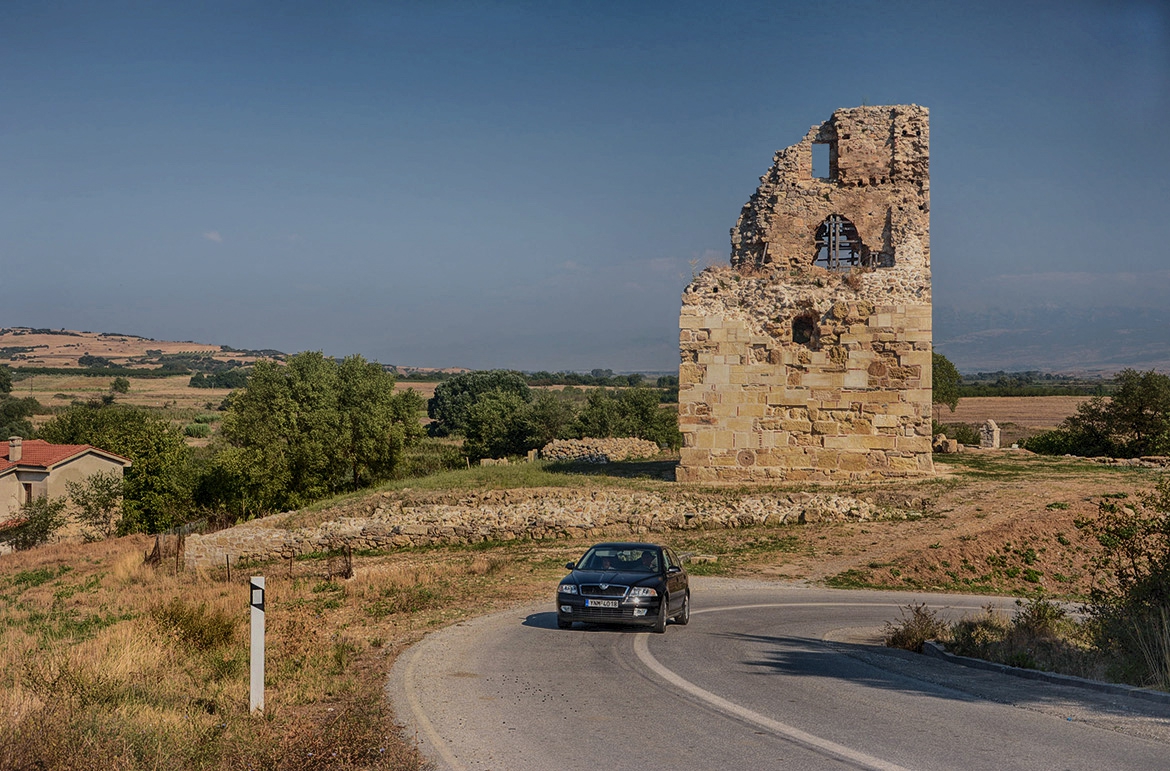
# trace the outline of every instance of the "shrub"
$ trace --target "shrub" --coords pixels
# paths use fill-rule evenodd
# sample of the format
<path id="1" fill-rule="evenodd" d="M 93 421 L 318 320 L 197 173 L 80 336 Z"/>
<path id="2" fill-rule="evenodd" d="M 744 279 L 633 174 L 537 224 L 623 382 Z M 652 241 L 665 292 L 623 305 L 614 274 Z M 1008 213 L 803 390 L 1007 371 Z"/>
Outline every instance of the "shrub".
<path id="1" fill-rule="evenodd" d="M 91 541 L 110 537 L 116 534 L 122 517 L 123 479 L 120 473 L 103 474 L 99 472 L 89 477 L 82 482 L 67 482 L 68 495 L 76 508 L 77 517 L 86 527 L 85 537 Z"/>
<path id="2" fill-rule="evenodd" d="M 8 544 L 17 551 L 33 548 L 49 541 L 65 521 L 64 511 L 66 504 L 65 499 L 52 499 L 42 496 L 28 502 L 21 506 L 16 524 L 0 530 L 0 541 Z"/>
<path id="3" fill-rule="evenodd" d="M 961 423 L 957 423 L 943 424 L 935 422 L 932 425 L 932 435 L 945 434 L 949 439 L 954 439 L 961 444 L 968 445 L 979 445 L 981 441 L 981 437 L 977 428 L 969 424 Z"/>
<path id="4" fill-rule="evenodd" d="M 186 425 L 183 430 L 184 436 L 195 438 L 207 438 L 210 434 L 210 427 L 207 423 L 197 422 Z"/>
<path id="5" fill-rule="evenodd" d="M 1170 377 L 1153 371 L 1143 372 L 1127 369 L 1116 375 L 1118 386 L 1110 400 L 1097 396 L 1078 406 L 1076 413 L 1065 420 L 1059 429 L 1029 439 L 1024 446 L 1031 451 L 1046 454 L 1071 454 L 1088 457 L 1098 456 L 1133 457 L 1148 455 L 1170 454 Z"/>
<path id="6" fill-rule="evenodd" d="M 458 468 L 463 468 L 465 464 L 465 456 L 458 446 L 444 441 L 431 438 L 425 438 L 405 450 L 402 458 L 394 473 L 395 478 L 405 478 L 420 477 Z"/>
<path id="7" fill-rule="evenodd" d="M 1170 678 L 1170 627 L 1165 623 L 1170 611 L 1170 479 L 1163 479 L 1154 492 L 1133 503 L 1105 500 L 1099 502 L 1099 517 L 1077 521 L 1077 526 L 1097 540 L 1103 550 L 1093 560 L 1094 568 L 1108 580 L 1094 582 L 1091 610 L 1097 625 L 1098 647 L 1117 652 L 1115 675 L 1123 679 L 1144 683 L 1166 683 Z"/>
<path id="8" fill-rule="evenodd" d="M 1040 433 L 1026 438 L 1021 441 L 1020 446 L 1035 453 L 1047 455 L 1062 455 L 1083 454 L 1085 448 L 1079 444 L 1076 437 L 1066 430 L 1060 428 Z"/>
<path id="9" fill-rule="evenodd" d="M 901 620 L 896 623 L 887 621 L 884 628 L 884 642 L 886 646 L 921 652 L 926 641 L 949 639 L 950 629 L 947 623 L 937 618 L 937 611 L 930 609 L 924 604 L 912 604 L 900 609 Z"/>
<path id="10" fill-rule="evenodd" d="M 166 603 L 153 608 L 150 615 L 163 631 L 175 635 L 178 640 L 199 650 L 205 651 L 224 646 L 231 642 L 235 636 L 237 621 L 234 617 L 221 609 L 209 608 L 206 603 L 190 604 L 177 596 Z"/>
<path id="11" fill-rule="evenodd" d="M 975 657 L 990 658 L 989 653 L 991 646 L 1002 642 L 1011 630 L 1012 623 L 1004 614 L 999 612 L 990 603 L 984 607 L 982 615 L 962 619 L 953 626 L 952 631 L 950 650 L 960 655 Z"/>
<path id="12" fill-rule="evenodd" d="M 128 393 L 130 389 L 130 382 L 127 378 L 119 376 L 113 379 L 110 386 L 110 390 L 115 393 L 124 394 Z"/>

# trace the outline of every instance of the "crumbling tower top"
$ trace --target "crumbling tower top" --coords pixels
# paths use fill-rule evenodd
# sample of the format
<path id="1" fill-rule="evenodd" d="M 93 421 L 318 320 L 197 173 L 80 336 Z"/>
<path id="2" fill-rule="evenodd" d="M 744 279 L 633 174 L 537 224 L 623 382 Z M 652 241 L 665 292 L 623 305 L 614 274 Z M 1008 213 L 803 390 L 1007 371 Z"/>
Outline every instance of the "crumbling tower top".
<path id="1" fill-rule="evenodd" d="M 848 245 L 857 254 L 854 263 L 870 267 L 891 267 L 899 243 L 913 238 L 922 248 L 925 265 L 929 267 L 929 110 L 917 105 L 889 106 L 866 106 L 836 110 L 827 122 L 811 128 L 802 141 L 776 153 L 771 167 L 760 179 L 760 187 L 743 208 L 731 235 L 733 266 L 789 265 L 793 268 L 814 263 L 832 234 L 818 231 L 834 214 L 848 222 Z M 828 150 L 827 176 L 813 176 L 813 147 L 824 144 Z"/>

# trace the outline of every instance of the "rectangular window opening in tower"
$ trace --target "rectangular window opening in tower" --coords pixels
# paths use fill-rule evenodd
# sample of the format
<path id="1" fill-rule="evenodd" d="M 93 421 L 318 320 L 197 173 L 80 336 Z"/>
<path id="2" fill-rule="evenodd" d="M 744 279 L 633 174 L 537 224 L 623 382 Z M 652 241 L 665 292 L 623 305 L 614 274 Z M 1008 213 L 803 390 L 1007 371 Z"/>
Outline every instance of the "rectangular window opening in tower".
<path id="1" fill-rule="evenodd" d="M 827 143 L 814 143 L 812 146 L 812 176 L 815 179 L 828 180 L 832 179 L 830 164 L 830 145 Z"/>

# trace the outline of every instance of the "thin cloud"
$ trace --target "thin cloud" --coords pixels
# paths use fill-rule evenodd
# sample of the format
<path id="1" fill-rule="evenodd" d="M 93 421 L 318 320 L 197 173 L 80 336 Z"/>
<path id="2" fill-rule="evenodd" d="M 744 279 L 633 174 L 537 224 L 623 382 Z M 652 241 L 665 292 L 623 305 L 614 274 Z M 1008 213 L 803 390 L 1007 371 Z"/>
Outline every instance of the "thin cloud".
<path id="1" fill-rule="evenodd" d="M 223 238 L 218 231 L 207 231 L 202 234 L 203 238 L 210 241 L 217 243 L 223 243 Z"/>

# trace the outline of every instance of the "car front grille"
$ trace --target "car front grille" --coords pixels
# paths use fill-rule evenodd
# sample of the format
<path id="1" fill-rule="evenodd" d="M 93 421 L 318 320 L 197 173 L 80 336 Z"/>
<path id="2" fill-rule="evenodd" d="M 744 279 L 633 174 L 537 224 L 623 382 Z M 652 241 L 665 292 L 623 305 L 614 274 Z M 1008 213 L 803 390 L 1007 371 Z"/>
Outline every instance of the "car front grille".
<path id="1" fill-rule="evenodd" d="M 591 584 L 580 584 L 580 594 L 584 596 L 593 597 L 625 597 L 630 587 L 624 585 L 604 584 L 606 585 Z"/>
<path id="2" fill-rule="evenodd" d="M 583 608 L 574 614 L 574 617 L 583 621 L 603 621 L 607 619 L 628 619 L 633 618 L 633 608 Z"/>

